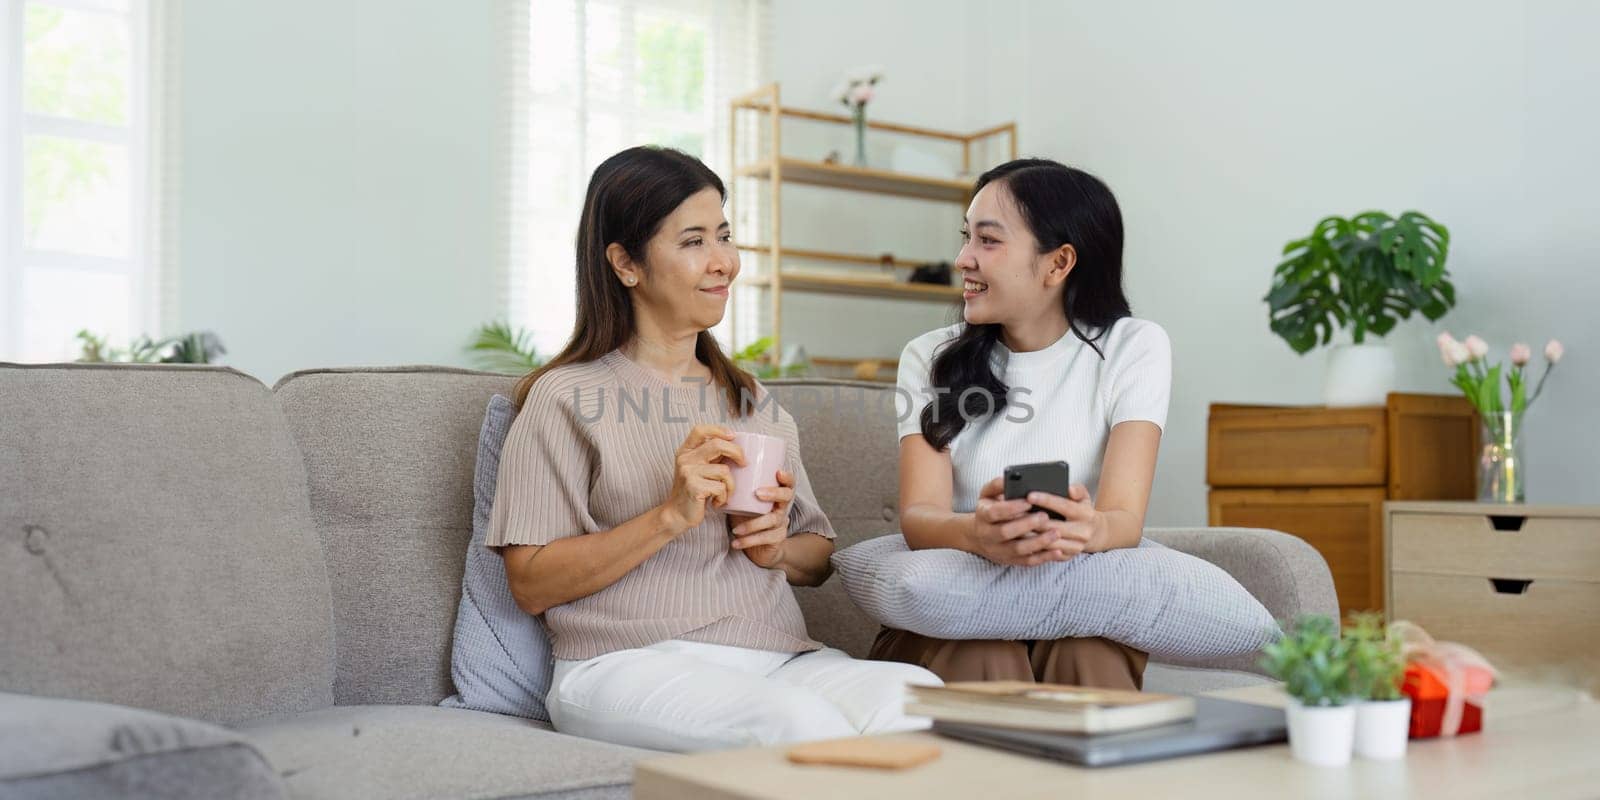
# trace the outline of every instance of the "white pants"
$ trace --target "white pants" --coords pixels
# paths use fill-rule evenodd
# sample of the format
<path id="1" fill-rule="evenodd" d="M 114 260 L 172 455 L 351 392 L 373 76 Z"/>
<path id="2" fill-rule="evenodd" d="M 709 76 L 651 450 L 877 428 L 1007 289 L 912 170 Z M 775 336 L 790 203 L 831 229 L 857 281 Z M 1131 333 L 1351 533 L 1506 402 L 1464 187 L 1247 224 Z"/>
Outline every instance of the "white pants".
<path id="1" fill-rule="evenodd" d="M 903 714 L 906 683 L 943 685 L 936 675 L 915 665 L 854 659 L 840 650 L 829 648 L 799 655 L 670 639 L 648 647 L 613 652 L 583 661 L 557 660 L 546 703 L 556 730 L 573 735 L 651 749 L 682 752 L 766 745 L 920 729 L 929 726 L 927 719 Z"/>

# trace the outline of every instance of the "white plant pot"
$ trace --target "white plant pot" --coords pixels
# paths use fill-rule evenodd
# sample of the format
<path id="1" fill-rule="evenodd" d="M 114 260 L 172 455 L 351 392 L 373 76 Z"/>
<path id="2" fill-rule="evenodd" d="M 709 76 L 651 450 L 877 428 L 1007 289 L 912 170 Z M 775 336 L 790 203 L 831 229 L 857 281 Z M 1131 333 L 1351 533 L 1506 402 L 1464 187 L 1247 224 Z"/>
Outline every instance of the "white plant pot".
<path id="1" fill-rule="evenodd" d="M 1341 766 L 1350 763 L 1353 748 L 1356 714 L 1354 706 L 1306 707 L 1297 700 L 1291 699 L 1287 709 L 1287 717 L 1291 750 L 1295 760 L 1318 766 Z"/>
<path id="2" fill-rule="evenodd" d="M 1392 701 L 1366 701 L 1356 704 L 1356 725 L 1354 747 L 1356 755 L 1370 760 L 1398 760 L 1405 757 L 1410 727 L 1411 701 L 1408 697 Z"/>
<path id="3" fill-rule="evenodd" d="M 1384 344 L 1336 345 L 1330 353 L 1325 380 L 1324 399 L 1325 405 L 1337 407 L 1384 405 L 1388 394 L 1395 388 L 1396 366 L 1392 349 Z"/>

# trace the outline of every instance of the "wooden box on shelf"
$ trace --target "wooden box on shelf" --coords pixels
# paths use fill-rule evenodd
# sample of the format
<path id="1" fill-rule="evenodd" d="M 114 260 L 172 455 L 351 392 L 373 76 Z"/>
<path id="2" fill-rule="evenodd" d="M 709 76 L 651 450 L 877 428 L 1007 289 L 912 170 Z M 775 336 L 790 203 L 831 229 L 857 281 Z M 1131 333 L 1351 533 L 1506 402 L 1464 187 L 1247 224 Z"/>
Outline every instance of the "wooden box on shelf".
<path id="1" fill-rule="evenodd" d="M 1387 500 L 1466 499 L 1474 497 L 1478 426 L 1471 405 L 1462 397 L 1392 393 L 1384 406 L 1344 408 L 1212 404 L 1208 428 L 1207 481 L 1210 486 L 1208 519 L 1212 526 L 1272 528 L 1294 534 L 1314 546 L 1328 562 L 1342 611 L 1384 608 L 1384 578 L 1382 544 L 1383 505 Z"/>
<path id="2" fill-rule="evenodd" d="M 1471 502 L 1400 502 L 1385 504 L 1385 563 L 1388 589 L 1386 607 L 1390 619 L 1407 619 L 1420 625 L 1438 640 L 1460 642 L 1481 651 L 1511 682 L 1565 683 L 1600 695 L 1600 525 L 1600 507 L 1478 504 Z"/>

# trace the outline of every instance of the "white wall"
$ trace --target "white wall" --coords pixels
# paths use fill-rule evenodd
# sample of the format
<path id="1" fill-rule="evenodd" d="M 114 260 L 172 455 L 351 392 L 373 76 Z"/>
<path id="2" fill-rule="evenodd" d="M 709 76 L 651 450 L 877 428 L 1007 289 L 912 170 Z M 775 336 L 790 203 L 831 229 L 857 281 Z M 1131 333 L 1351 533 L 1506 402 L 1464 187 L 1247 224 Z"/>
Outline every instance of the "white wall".
<path id="1" fill-rule="evenodd" d="M 1600 4 L 1581 2 L 1351 2 L 1338 8 L 1261 0 L 1186 4 L 1166 2 L 1012 2 L 968 8 L 989 41 L 970 103 L 975 112 L 1012 109 L 1020 119 L 1024 152 L 1061 159 L 1101 175 L 1118 194 L 1127 224 L 1126 284 L 1137 315 L 1163 323 L 1174 340 L 1174 398 L 1151 513 L 1152 524 L 1203 524 L 1206 412 L 1211 402 L 1317 403 L 1325 354 L 1297 357 L 1267 330 L 1263 296 L 1281 244 L 1304 233 L 1324 214 L 1418 208 L 1452 228 L 1450 259 L 1461 304 L 1438 325 L 1410 322 L 1388 337 L 1398 351 L 1402 390 L 1452 393 L 1431 341 L 1437 330 L 1482 334 L 1500 351 L 1518 338 L 1539 348 L 1547 337 L 1563 338 L 1570 352 L 1527 421 L 1530 502 L 1595 502 L 1600 432 L 1594 418 L 1600 333 L 1592 307 L 1600 297 L 1600 245 L 1592 238 L 1600 202 L 1600 107 L 1593 102 L 1600 61 L 1586 33 L 1600 28 Z"/>
<path id="2" fill-rule="evenodd" d="M 226 362 L 269 382 L 290 371 L 307 367 L 412 363 L 463 364 L 462 345 L 473 326 L 494 317 L 502 234 L 496 216 L 502 166 L 494 160 L 502 77 L 495 61 L 502 2 L 405 3 L 211 0 L 184 3 L 179 329 L 214 328 L 230 349 Z M 990 121 L 968 119 L 960 15 L 923 15 L 912 1 L 872 4 L 776 0 L 772 65 L 788 103 L 827 110 L 829 91 L 848 67 L 882 63 L 890 76 L 872 110 L 886 120 L 961 129 Z M 894 253 L 929 260 L 954 258 L 960 208 L 799 188 L 786 193 L 786 243 L 828 250 Z M 901 342 L 952 319 L 951 305 L 796 294 L 785 304 L 785 334 L 820 355 L 897 357 Z M 787 129 L 788 152 L 819 157 L 829 148 L 850 151 L 847 130 L 802 124 Z M 916 14 L 920 36 L 886 39 L 880 34 Z M 887 160 L 887 138 L 874 138 L 874 159 Z"/>
<path id="3" fill-rule="evenodd" d="M 462 363 L 461 349 L 475 325 L 494 317 L 502 222 L 495 217 L 500 167 L 495 162 L 500 76 L 493 45 L 498 34 L 494 3 L 273 0 L 199 0 L 183 4 L 179 329 L 215 328 L 229 349 L 226 362 L 269 383 L 297 368 L 361 364 Z"/>

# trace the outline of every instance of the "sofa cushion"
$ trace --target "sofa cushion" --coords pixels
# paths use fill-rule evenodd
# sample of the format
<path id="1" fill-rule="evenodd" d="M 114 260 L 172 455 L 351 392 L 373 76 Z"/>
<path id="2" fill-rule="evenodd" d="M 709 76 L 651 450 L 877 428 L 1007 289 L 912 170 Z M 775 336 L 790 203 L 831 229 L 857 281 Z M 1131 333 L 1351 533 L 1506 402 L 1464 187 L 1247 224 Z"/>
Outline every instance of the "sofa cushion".
<path id="1" fill-rule="evenodd" d="M 350 706 L 255 722 L 240 729 L 266 754 L 295 798 L 451 798 L 562 797 L 577 793 L 628 798 L 635 761 L 662 754 L 564 735 L 539 722 L 469 710 L 411 706 Z"/>
<path id="2" fill-rule="evenodd" d="M 870 615 L 887 625 L 942 639 L 1038 640 L 1071 637 L 1104 637 L 1146 651 L 1154 658 L 1204 658 L 1256 653 L 1278 630 L 1266 609 L 1224 570 L 1202 559 L 1169 549 L 1147 538 L 1138 547 L 1082 554 L 1068 561 L 1028 567 L 1004 566 L 956 549 L 911 550 L 899 534 L 876 538 L 835 553 L 832 560 L 852 598 Z"/>
<path id="3" fill-rule="evenodd" d="M 323 538 L 332 586 L 338 662 L 333 695 L 338 704 L 391 703 L 434 705 L 452 693 L 449 654 L 472 518 L 474 463 L 483 411 L 491 394 L 512 392 L 514 377 L 437 366 L 382 369 L 331 369 L 296 372 L 280 380 L 274 389 L 305 460 L 312 513 Z"/>
<path id="4" fill-rule="evenodd" d="M 277 773 L 242 735 L 210 723 L 122 706 L 84 701 L 0 693 L 0 797 L 15 800 L 55 798 L 115 798 L 176 800 L 222 798 L 271 800 L 285 796 Z"/>
<path id="5" fill-rule="evenodd" d="M 232 369 L 205 366 L 60 364 L 0 366 L 0 547 L 0 691 L 110 702 L 227 724 L 265 714 L 325 707 L 332 701 L 333 649 L 329 586 L 321 547 L 309 510 L 302 461 L 279 407 L 261 383 Z"/>
<path id="6" fill-rule="evenodd" d="M 451 675 L 457 694 L 445 699 L 441 705 L 549 721 L 550 717 L 543 701 L 550 687 L 554 663 L 548 634 L 541 620 L 518 607 L 511 593 L 502 557 L 484 546 L 495 492 L 501 450 L 518 409 L 509 398 L 498 394 L 490 398 L 480 433 L 474 481 L 473 535 L 467 553 L 451 657 Z"/>

